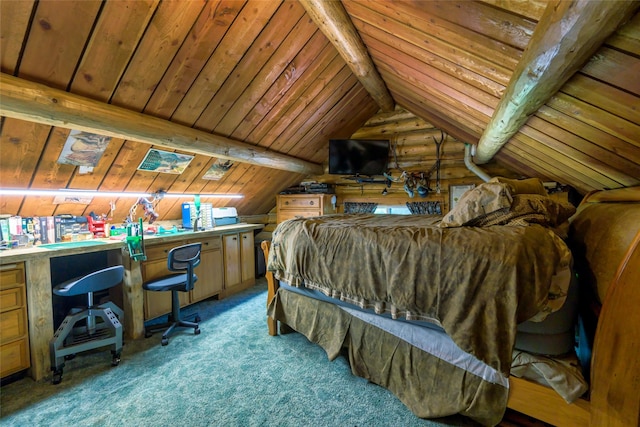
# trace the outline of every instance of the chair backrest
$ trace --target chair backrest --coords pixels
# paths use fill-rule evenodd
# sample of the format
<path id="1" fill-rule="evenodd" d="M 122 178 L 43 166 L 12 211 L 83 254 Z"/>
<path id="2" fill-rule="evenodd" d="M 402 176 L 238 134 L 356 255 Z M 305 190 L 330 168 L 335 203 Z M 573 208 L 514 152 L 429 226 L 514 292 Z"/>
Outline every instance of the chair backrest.
<path id="1" fill-rule="evenodd" d="M 91 292 L 96 292 L 110 288 L 122 282 L 125 268 L 121 265 L 106 268 L 89 274 L 85 276 L 72 279 L 58 285 L 53 290 L 54 294 L 62 296 L 72 296 L 84 294 Z"/>
<path id="2" fill-rule="evenodd" d="M 185 271 L 187 276 L 186 279 L 186 290 L 191 290 L 197 278 L 194 273 L 194 269 L 200 264 L 201 247 L 201 243 L 199 242 L 173 248 L 170 250 L 167 258 L 168 268 L 171 271 Z"/>

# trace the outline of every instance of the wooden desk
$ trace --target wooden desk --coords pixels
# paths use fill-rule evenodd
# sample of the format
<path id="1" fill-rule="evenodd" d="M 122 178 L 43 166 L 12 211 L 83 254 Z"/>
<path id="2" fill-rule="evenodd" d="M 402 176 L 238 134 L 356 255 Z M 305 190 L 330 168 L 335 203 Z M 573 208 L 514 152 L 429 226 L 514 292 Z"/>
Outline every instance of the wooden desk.
<path id="1" fill-rule="evenodd" d="M 31 364 L 29 375 L 35 380 L 40 380 L 50 375 L 50 367 L 49 342 L 54 333 L 53 308 L 52 303 L 51 258 L 102 251 L 108 251 L 109 265 L 122 264 L 125 268 L 122 299 L 125 333 L 128 338 L 137 339 L 144 336 L 144 322 L 142 278 L 140 263 L 130 259 L 125 243 L 117 240 L 101 239 L 82 242 L 74 242 L 47 247 L 39 246 L 35 247 L 5 250 L 0 253 L 0 265 L 7 265 L 21 263 L 25 265 L 30 354 Z M 202 237 L 203 238 L 263 229 L 263 224 L 241 224 L 219 226 L 209 231 L 187 232 L 154 236 L 145 236 L 145 245 L 152 245 Z"/>

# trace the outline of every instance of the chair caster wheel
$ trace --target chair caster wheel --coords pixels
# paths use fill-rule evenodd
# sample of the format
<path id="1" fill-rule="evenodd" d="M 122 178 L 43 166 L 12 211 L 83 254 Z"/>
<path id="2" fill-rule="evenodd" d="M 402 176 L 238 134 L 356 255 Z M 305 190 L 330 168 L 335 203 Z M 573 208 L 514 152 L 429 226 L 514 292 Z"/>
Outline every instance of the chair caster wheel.
<path id="1" fill-rule="evenodd" d="M 152 332 L 146 331 L 145 332 L 145 338 L 148 338 L 152 336 L 153 334 Z"/>
<path id="2" fill-rule="evenodd" d="M 201 319 L 199 315 L 196 315 L 194 320 L 196 324 L 197 323 L 200 323 L 201 321 Z"/>
<path id="3" fill-rule="evenodd" d="M 62 380 L 62 373 L 63 373 L 62 369 L 60 369 L 54 371 L 52 380 L 52 384 L 55 385 L 59 384 Z"/>
<path id="4" fill-rule="evenodd" d="M 162 346 L 164 346 L 168 345 L 169 342 L 167 338 L 162 338 L 161 343 Z"/>
<path id="5" fill-rule="evenodd" d="M 64 355 L 64 359 L 68 361 L 69 360 L 71 360 L 75 358 L 76 356 L 76 354 L 70 354 L 65 356 Z"/>
<path id="6" fill-rule="evenodd" d="M 112 352 L 112 359 L 111 366 L 114 366 L 112 367 L 118 366 L 121 360 L 121 353 L 117 352 L 119 353 Z"/>
<path id="7" fill-rule="evenodd" d="M 201 332 L 201 331 L 198 327 L 194 329 L 194 333 L 195 335 L 199 335 Z"/>

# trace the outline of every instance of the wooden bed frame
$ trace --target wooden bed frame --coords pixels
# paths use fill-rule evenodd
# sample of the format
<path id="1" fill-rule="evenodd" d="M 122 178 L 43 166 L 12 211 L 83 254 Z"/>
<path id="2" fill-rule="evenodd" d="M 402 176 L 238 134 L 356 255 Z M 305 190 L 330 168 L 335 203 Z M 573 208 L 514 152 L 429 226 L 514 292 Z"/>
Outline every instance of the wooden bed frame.
<path id="1" fill-rule="evenodd" d="M 559 427 L 571 426 L 592 427 L 613 426 L 627 427 L 640 425 L 640 235 L 639 226 L 632 217 L 622 220 L 621 227 L 628 229 L 627 239 L 620 239 L 613 236 L 599 243 L 592 256 L 615 259 L 606 266 L 612 269 L 609 277 L 613 277 L 607 288 L 607 293 L 600 312 L 593 349 L 591 365 L 590 401 L 582 398 L 569 405 L 553 389 L 511 376 L 508 407 L 514 410 Z M 616 190 L 591 192 L 583 200 L 581 206 L 591 203 L 640 202 L 640 186 Z M 267 270 L 268 294 L 267 305 L 279 287 L 272 273 Z M 267 322 L 270 335 L 277 335 L 277 321 L 268 317 Z M 264 240 L 261 245 L 266 259 L 269 251 L 270 243 Z M 285 332 L 286 325 L 281 324 L 281 333 Z M 602 225 L 596 221 L 593 228 Z"/>

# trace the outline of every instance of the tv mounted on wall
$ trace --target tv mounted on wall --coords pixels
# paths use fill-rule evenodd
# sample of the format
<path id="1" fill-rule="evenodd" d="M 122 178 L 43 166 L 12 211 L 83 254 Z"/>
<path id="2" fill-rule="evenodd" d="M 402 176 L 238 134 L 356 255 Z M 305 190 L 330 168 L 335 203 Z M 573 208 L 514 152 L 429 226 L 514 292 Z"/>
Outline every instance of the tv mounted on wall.
<path id="1" fill-rule="evenodd" d="M 364 175 L 368 176 L 381 175 L 386 172 L 389 158 L 389 147 L 390 145 L 388 140 L 375 140 L 337 139 L 330 139 L 329 144 L 329 174 L 348 175 Z"/>

